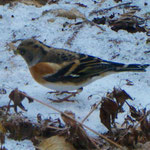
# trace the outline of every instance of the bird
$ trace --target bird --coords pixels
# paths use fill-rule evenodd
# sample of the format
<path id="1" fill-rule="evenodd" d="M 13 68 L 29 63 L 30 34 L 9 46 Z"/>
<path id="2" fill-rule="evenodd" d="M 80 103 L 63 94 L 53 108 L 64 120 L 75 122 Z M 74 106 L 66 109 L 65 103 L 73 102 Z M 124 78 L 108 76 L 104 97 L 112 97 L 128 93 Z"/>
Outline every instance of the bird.
<path id="1" fill-rule="evenodd" d="M 57 48 L 50 46 L 47 45 L 38 40 L 34 39 L 24 39 L 18 46 L 16 51 L 19 54 L 23 57 L 27 64 L 31 74 L 34 79 L 40 84 L 50 89 L 62 92 L 65 91 L 70 91 L 79 89 L 95 81 L 96 80 L 104 77 L 114 73 L 133 71 L 134 72 L 145 72 L 147 67 L 150 66 L 150 64 L 127 64 L 109 61 L 101 59 L 101 58 L 81 53 L 74 52 L 66 49 L 61 48 Z"/>

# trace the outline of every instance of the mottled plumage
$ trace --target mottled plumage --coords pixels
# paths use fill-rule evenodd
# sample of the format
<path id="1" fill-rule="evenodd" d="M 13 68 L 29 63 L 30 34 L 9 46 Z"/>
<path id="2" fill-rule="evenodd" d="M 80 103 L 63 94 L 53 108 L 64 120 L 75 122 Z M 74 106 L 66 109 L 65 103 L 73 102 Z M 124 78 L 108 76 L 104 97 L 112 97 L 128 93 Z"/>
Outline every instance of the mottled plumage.
<path id="1" fill-rule="evenodd" d="M 30 71 L 34 79 L 41 84 L 49 88 L 60 91 L 73 90 L 77 89 L 86 85 L 98 79 L 106 76 L 107 75 L 114 73 L 126 71 L 145 71 L 145 69 L 150 65 L 148 64 L 143 64 L 145 65 L 137 64 L 132 64 L 126 65 L 122 63 L 119 63 L 103 60 L 97 57 L 92 56 L 79 53 L 72 52 L 68 50 L 64 49 L 56 48 L 48 46 L 39 41 L 32 39 L 28 39 L 21 42 L 17 49 L 18 53 L 24 58 L 28 65 Z"/>

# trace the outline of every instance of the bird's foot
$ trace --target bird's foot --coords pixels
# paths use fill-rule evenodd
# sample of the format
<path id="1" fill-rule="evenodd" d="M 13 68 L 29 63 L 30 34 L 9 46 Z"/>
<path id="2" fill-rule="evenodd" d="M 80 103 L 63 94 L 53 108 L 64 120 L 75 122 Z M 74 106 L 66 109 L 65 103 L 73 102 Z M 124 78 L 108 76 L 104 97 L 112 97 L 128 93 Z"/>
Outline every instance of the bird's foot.
<path id="1" fill-rule="evenodd" d="M 49 101 L 50 100 L 57 103 L 66 102 L 75 102 L 75 100 L 69 100 L 69 98 L 74 97 L 81 92 L 82 92 L 83 88 L 79 88 L 79 90 L 78 88 L 76 92 L 63 91 L 61 92 L 57 91 L 53 92 L 49 92 L 47 93 L 51 94 L 55 93 L 56 95 L 69 94 L 69 95 L 61 99 L 59 97 L 57 100 L 51 99 L 49 97 Z"/>

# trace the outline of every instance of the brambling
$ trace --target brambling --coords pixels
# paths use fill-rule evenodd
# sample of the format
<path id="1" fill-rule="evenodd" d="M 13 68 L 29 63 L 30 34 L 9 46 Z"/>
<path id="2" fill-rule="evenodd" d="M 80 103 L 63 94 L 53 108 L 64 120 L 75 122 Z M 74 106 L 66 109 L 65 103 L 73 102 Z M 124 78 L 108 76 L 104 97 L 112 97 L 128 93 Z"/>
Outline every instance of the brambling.
<path id="1" fill-rule="evenodd" d="M 148 64 L 143 64 L 145 65 L 137 64 L 126 64 L 108 61 L 104 60 L 100 58 L 80 53 L 73 52 L 65 49 L 51 47 L 46 45 L 39 41 L 34 39 L 29 39 L 22 41 L 18 47 L 17 48 L 17 53 L 18 53 L 23 57 L 26 62 L 33 77 L 37 82 L 46 87 L 57 91 L 70 91 L 78 89 L 87 85 L 96 80 L 104 77 L 111 74 L 120 72 L 129 71 L 146 71 L 145 69 L 150 65 Z"/>

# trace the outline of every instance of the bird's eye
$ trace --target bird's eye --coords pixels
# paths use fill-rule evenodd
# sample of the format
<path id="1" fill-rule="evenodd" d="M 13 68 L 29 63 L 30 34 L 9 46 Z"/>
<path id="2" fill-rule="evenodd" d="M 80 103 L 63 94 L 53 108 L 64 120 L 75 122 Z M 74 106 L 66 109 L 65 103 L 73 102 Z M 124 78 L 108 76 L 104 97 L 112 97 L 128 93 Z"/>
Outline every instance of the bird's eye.
<path id="1" fill-rule="evenodd" d="M 21 55 L 25 55 L 25 49 L 21 49 L 20 52 Z"/>

